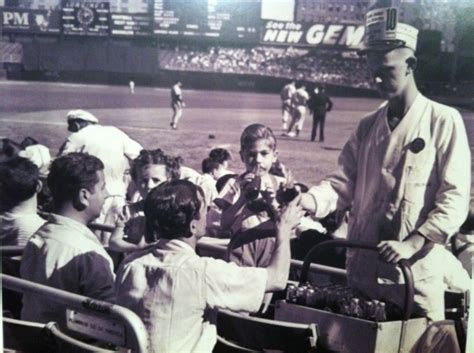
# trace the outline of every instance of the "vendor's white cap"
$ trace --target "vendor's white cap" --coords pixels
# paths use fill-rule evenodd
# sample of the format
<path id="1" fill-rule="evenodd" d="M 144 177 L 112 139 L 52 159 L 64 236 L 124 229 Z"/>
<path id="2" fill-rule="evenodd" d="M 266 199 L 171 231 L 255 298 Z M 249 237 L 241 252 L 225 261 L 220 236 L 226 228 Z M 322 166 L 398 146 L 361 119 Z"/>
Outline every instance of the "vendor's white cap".
<path id="1" fill-rule="evenodd" d="M 404 23 L 398 22 L 398 9 L 394 7 L 385 7 L 371 10 L 367 13 L 366 20 L 366 29 L 364 41 L 364 48 L 358 52 L 361 56 L 369 52 L 374 51 L 379 52 L 388 51 L 397 48 L 406 47 L 416 51 L 418 33 L 419 31 L 414 27 Z"/>
<path id="2" fill-rule="evenodd" d="M 72 110 L 68 112 L 67 117 L 68 122 L 74 120 L 81 120 L 93 123 L 98 123 L 98 119 L 92 114 L 89 112 L 79 109 L 77 110 Z"/>

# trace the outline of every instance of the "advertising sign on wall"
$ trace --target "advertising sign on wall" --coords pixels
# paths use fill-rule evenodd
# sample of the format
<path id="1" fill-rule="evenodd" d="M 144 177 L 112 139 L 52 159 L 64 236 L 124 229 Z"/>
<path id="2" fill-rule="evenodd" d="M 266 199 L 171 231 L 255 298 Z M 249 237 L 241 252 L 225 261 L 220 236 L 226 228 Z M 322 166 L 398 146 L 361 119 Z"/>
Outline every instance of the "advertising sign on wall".
<path id="1" fill-rule="evenodd" d="M 365 29 L 363 25 L 339 24 L 305 24 L 289 22 L 271 21 L 266 21 L 262 29 L 261 40 L 261 44 L 274 44 L 311 47 L 322 46 L 335 48 L 348 49 L 357 49 L 362 46 Z"/>
<path id="2" fill-rule="evenodd" d="M 59 8 L 51 9 L 39 9 L 10 7 L 6 7 L 1 9 L 2 21 L 2 28 L 5 33 L 20 33 L 24 32 L 33 33 L 60 33 L 60 13 Z"/>

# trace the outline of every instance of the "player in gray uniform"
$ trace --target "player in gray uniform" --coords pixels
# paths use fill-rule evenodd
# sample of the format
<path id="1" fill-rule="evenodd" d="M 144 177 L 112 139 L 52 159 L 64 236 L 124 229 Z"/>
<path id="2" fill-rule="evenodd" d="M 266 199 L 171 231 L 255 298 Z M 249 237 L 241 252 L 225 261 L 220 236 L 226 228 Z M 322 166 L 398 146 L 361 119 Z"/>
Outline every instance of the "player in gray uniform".
<path id="1" fill-rule="evenodd" d="M 282 103 L 282 132 L 284 135 L 287 131 L 288 126 L 287 125 L 288 121 L 292 119 L 292 97 L 296 89 L 294 79 L 286 85 L 281 89 L 280 96 Z"/>

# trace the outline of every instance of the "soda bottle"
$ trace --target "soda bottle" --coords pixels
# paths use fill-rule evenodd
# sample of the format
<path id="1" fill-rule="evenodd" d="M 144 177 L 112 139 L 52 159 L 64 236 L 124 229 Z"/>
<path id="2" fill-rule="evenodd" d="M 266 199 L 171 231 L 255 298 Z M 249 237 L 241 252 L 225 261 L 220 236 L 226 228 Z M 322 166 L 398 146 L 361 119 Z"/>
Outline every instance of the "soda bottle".
<path id="1" fill-rule="evenodd" d="M 350 315 L 356 318 L 362 318 L 363 314 L 362 309 L 360 305 L 360 301 L 359 298 L 352 298 L 350 305 Z"/>
<path id="2" fill-rule="evenodd" d="M 253 201 L 257 199 L 260 193 L 261 183 L 261 178 L 257 176 L 255 176 L 253 180 L 249 182 L 247 186 L 245 188 L 245 197 L 247 201 Z"/>
<path id="3" fill-rule="evenodd" d="M 310 307 L 314 307 L 316 306 L 317 294 L 315 289 L 311 287 L 308 287 L 306 291 L 306 306 Z"/>
<path id="4" fill-rule="evenodd" d="M 364 302 L 365 310 L 365 317 L 366 319 L 375 321 L 375 306 L 374 301 L 366 301 Z"/>
<path id="5" fill-rule="evenodd" d="M 297 288 L 296 297 L 297 304 L 301 305 L 305 305 L 306 297 L 307 286 L 306 285 L 302 285 Z"/>
<path id="6" fill-rule="evenodd" d="M 286 299 L 288 303 L 296 303 L 297 301 L 297 288 L 294 284 L 290 284 L 287 286 Z"/>
<path id="7" fill-rule="evenodd" d="M 386 310 L 386 304 L 383 302 L 379 302 L 377 306 L 376 305 L 375 316 L 375 321 L 378 322 L 382 322 L 387 321 Z"/>

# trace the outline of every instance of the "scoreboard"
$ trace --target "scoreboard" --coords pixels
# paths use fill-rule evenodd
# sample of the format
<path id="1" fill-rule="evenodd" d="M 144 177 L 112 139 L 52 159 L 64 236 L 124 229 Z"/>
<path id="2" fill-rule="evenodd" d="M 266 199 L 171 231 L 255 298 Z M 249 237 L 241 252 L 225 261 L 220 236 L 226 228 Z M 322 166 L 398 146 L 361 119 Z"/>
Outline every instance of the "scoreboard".
<path id="1" fill-rule="evenodd" d="M 109 1 L 89 1 L 65 0 L 62 4 L 62 14 L 61 18 L 62 22 L 62 30 L 65 35 L 79 35 L 102 36 L 107 36 L 109 32 Z"/>
<path id="2" fill-rule="evenodd" d="M 152 34 L 152 18 L 151 13 L 153 5 L 153 0 L 110 0 L 110 32 L 112 36 L 136 37 L 151 36 Z"/>
<path id="3" fill-rule="evenodd" d="M 154 0 L 153 14 L 154 20 L 154 26 L 153 31 L 157 36 L 172 37 L 180 37 L 213 38 L 225 41 L 257 43 L 259 39 L 260 21 L 261 23 L 260 12 L 261 0 Z"/>

